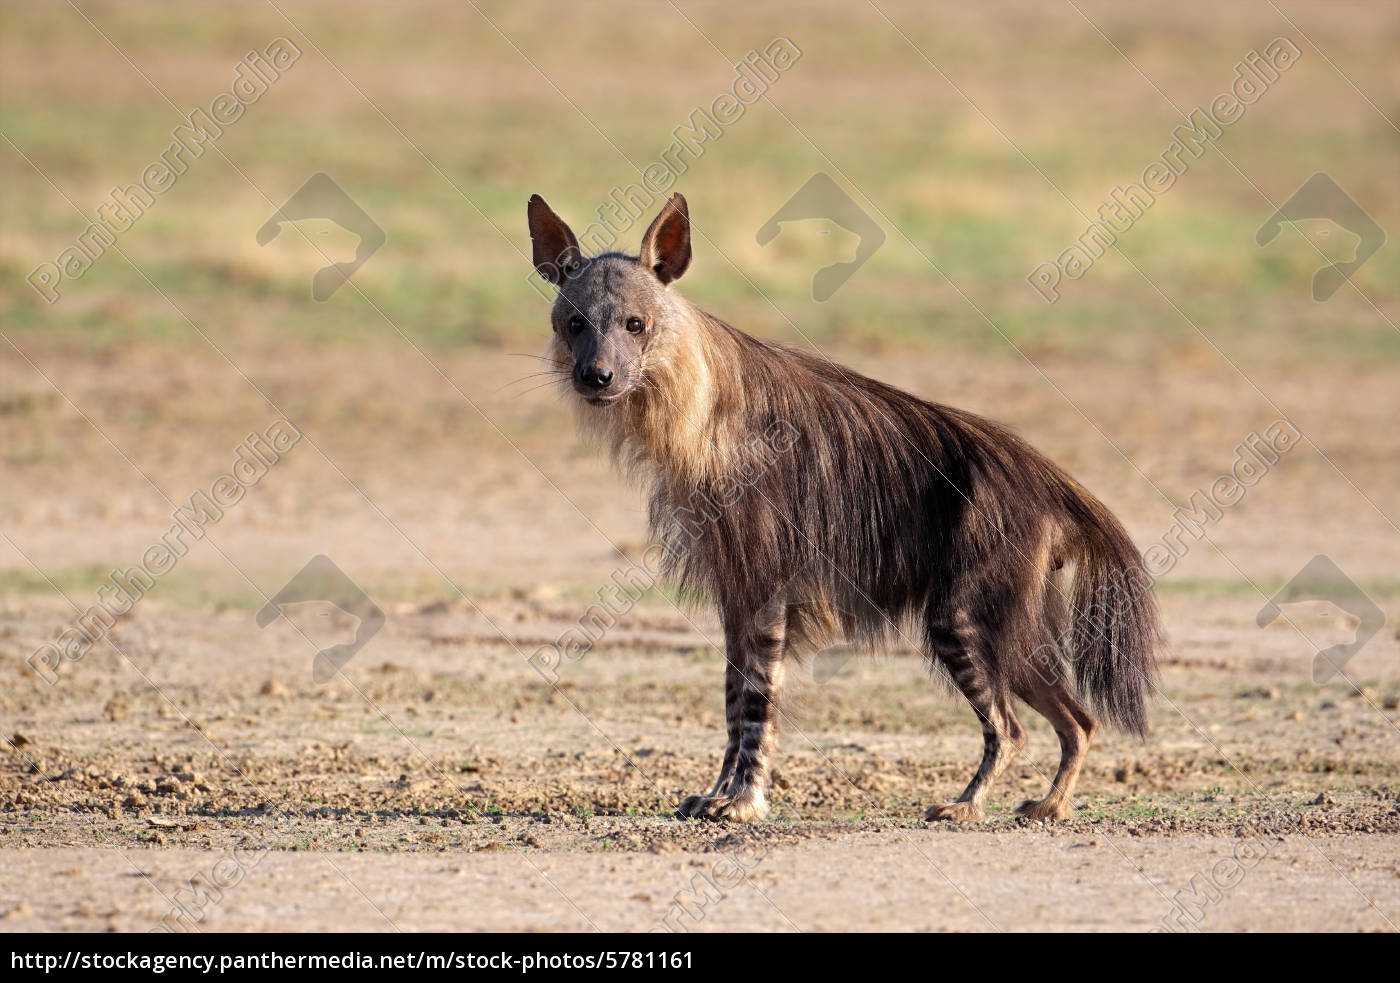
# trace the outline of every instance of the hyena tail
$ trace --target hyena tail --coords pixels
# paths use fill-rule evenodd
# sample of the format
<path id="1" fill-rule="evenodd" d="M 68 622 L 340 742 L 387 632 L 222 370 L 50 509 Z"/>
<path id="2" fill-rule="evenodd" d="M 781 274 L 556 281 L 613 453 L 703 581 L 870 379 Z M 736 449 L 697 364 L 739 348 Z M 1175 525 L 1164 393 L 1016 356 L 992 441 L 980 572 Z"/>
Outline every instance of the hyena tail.
<path id="1" fill-rule="evenodd" d="M 1157 606 L 1140 555 L 1125 529 L 1109 510 L 1080 487 L 1068 487 L 1072 530 L 1067 538 L 1065 559 L 1075 562 L 1066 606 L 1061 606 L 1060 615 L 1065 622 L 1055 627 L 1062 652 L 1073 664 L 1077 688 L 1107 720 L 1123 730 L 1144 737 L 1148 729 L 1146 698 L 1158 675 L 1155 654 L 1161 635 Z"/>

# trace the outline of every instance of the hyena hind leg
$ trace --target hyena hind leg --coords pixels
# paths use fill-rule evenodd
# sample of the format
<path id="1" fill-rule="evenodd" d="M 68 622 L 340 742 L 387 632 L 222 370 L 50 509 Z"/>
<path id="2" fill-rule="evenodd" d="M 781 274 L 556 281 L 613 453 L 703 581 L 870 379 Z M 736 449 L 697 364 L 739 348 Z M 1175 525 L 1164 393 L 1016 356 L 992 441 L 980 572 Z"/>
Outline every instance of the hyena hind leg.
<path id="1" fill-rule="evenodd" d="M 955 685 L 968 701 L 981 722 L 984 741 L 983 758 L 972 780 L 956 801 L 932 805 L 925 810 L 925 820 L 977 820 L 983 817 L 983 803 L 993 781 L 1002 774 L 1015 756 L 1026 745 L 1027 738 L 1007 699 L 1001 694 L 988 673 L 971 654 L 971 649 L 950 633 L 932 633 L 934 656 L 947 670 Z"/>
<path id="2" fill-rule="evenodd" d="M 1075 814 L 1072 801 L 1078 776 L 1092 739 L 1097 730 L 1097 725 L 1090 713 L 1061 680 L 1048 681 L 1033 671 L 1026 680 L 1016 686 L 1016 694 L 1051 723 L 1060 740 L 1062 756 L 1058 770 L 1047 795 L 1042 800 L 1028 800 L 1016 809 L 1017 814 L 1030 819 L 1069 819 Z"/>

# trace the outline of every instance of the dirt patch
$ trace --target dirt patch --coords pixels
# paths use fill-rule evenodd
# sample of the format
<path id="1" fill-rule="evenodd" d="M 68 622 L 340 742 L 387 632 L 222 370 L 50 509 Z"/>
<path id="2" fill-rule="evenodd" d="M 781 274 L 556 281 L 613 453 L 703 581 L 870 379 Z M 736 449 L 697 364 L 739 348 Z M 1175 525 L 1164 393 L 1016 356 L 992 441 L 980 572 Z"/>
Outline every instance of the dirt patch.
<path id="1" fill-rule="evenodd" d="M 835 928 L 833 910 L 862 908 L 861 928 L 986 928 L 981 911 L 999 925 L 1117 927 L 1107 906 L 1127 904 L 1131 921 L 1165 917 L 1176 894 L 1241 842 L 1266 843 L 1269 860 L 1242 888 L 1203 909 L 1209 928 L 1250 927 L 1269 917 L 1299 928 L 1384 928 L 1400 899 L 1400 783 L 1395 728 L 1396 642 L 1387 638 L 1354 669 L 1373 683 L 1365 697 L 1305 681 L 1306 658 L 1205 658 L 1212 647 L 1197 641 L 1169 662 L 1148 743 L 1107 735 L 1088 759 L 1076 819 L 1047 827 L 1014 818 L 1011 806 L 1042 793 L 1054 768 L 1054 735 L 1033 723 L 1031 747 L 997 786 L 986 822 L 928 827 L 919 817 L 924 804 L 953 797 L 974 768 L 980 739 L 967 709 L 943 695 L 912 656 L 853 664 L 791 706 L 777 775 L 778 819 L 758 826 L 732 827 L 671 819 L 676 800 L 709 784 L 722 724 L 720 653 L 661 614 L 576 663 L 552 690 L 508 643 L 486 645 L 486 617 L 445 607 L 395 617 L 341 682 L 315 686 L 304 641 L 287 625 L 265 638 L 247 630 L 247 611 L 212 616 L 151 606 L 114 636 L 120 654 L 94 652 L 51 689 L 13 707 L 18 721 L 0 783 L 0 841 L 13 894 L 5 927 L 137 927 L 203 868 L 225 856 L 260 858 L 207 916 L 209 929 L 256 929 L 282 916 L 286 881 L 340 876 L 316 855 L 327 857 L 376 903 L 327 928 L 372 928 L 385 916 L 403 928 L 581 928 L 579 909 L 601 927 L 640 928 L 667 913 L 695 876 L 730 858 L 761 859 L 704 927 Z M 390 910 L 416 872 L 448 892 L 463 882 L 522 893 L 522 908 Z M 1266 889 L 1307 874 L 1349 914 L 1329 926 L 1307 926 L 1317 908 Z M 862 893 L 896 882 L 937 892 L 952 907 L 859 906 Z M 1067 856 L 1084 910 L 1047 916 L 1035 886 L 1062 888 Z M 87 900 L 65 907 L 36 888 L 67 868 L 82 869 Z M 1168 614 L 1215 620 L 1220 603 L 1196 597 L 1172 603 Z M 515 601 L 488 608 L 494 621 L 537 629 Z M 306 918 L 327 918 L 331 899 L 311 889 L 296 903 Z M 23 636 L 35 628 L 10 616 L 6 626 Z M 664 626 L 675 641 L 645 643 Z"/>
<path id="2" fill-rule="evenodd" d="M 165 358 L 169 393 L 142 404 L 131 373 L 74 360 L 64 376 L 76 402 L 105 419 L 114 442 L 138 448 L 160 495 L 62 401 L 34 397 L 0 422 L 18 440 L 49 432 L 75 451 L 18 467 L 6 514 L 6 589 L 0 599 L 0 704 L 7 741 L 0 765 L 0 847 L 6 874 L 0 929 L 150 927 L 183 886 L 224 858 L 259 858 L 199 919 L 220 930 L 255 930 L 300 918 L 307 928 L 647 928 L 668 914 L 698 874 L 733 882 L 695 927 L 930 929 L 1150 927 L 1240 843 L 1260 843 L 1264 858 L 1199 912 L 1202 928 L 1392 929 L 1400 918 L 1400 640 L 1390 541 L 1366 503 L 1302 447 L 1219 519 L 1160 586 L 1170 638 L 1147 742 L 1104 733 L 1089 756 L 1073 821 L 1039 827 L 1013 817 L 1013 806 L 1044 793 L 1057 761 L 1053 734 L 1027 712 L 1032 744 L 995 787 L 985 822 L 927 827 L 922 808 L 957 795 L 981 753 L 971 711 L 932 683 L 912 650 L 847 664 L 829 681 L 799 669 L 776 770 L 777 819 L 739 829 L 673 819 L 675 803 L 712 782 L 723 726 L 721 632 L 710 611 L 678 608 L 657 590 L 548 685 L 525 658 L 575 625 L 604 583 L 645 545 L 642 504 L 573 433 L 549 395 L 482 397 L 509 442 L 450 394 L 404 383 L 420 371 L 411 358 L 387 353 L 376 367 L 402 396 L 393 404 L 333 352 L 318 357 L 328 383 L 297 419 L 306 436 L 108 636 L 48 686 L 24 661 L 89 603 L 106 572 L 135 562 L 169 524 L 170 501 L 208 485 L 267 407 L 235 385 L 216 393 L 227 413 L 152 430 L 141 421 L 170 414 L 203 378 L 199 359 Z M 1172 509 L 1048 394 L 940 365 L 916 371 L 894 359 L 862 365 L 877 375 L 1006 417 L 1113 503 L 1143 543 L 1170 528 Z M 1164 393 L 1159 416 L 1136 418 L 1128 453 L 1179 501 L 1229 468 L 1239 439 L 1268 421 L 1220 381 L 1193 380 L 1193 403 L 1220 407 L 1215 417 L 1192 416 L 1183 393 Z M 1335 680 L 1319 687 L 1310 676 L 1316 648 L 1351 636 L 1346 621 L 1301 609 L 1263 630 L 1255 618 L 1269 594 L 1315 552 L 1314 539 L 1339 555 L 1390 619 Z M 388 622 L 328 685 L 312 679 L 313 654 L 348 629 L 312 604 L 259 630 L 254 612 L 314 553 L 328 553 L 382 605 Z M 1100 417 L 1131 384 L 1108 367 L 1068 363 L 1054 370 Z M 1391 456 L 1340 444 L 1334 461 L 1392 510 Z M 1395 441 L 1381 397 L 1352 403 L 1375 442 Z M 275 395 L 302 375 L 295 358 L 276 358 L 261 373 Z M 1152 434 L 1183 426 L 1194 434 L 1189 453 L 1166 456 Z M 376 406 L 377 427 L 345 428 Z M 1299 373 L 1298 391 L 1326 384 Z"/>

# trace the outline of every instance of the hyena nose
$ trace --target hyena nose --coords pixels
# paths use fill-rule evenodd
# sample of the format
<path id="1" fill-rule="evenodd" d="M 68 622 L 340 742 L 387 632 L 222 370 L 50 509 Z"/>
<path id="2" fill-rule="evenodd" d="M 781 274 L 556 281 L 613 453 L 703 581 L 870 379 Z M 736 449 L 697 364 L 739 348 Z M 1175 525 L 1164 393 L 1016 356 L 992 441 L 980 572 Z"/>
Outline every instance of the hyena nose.
<path id="1" fill-rule="evenodd" d="M 613 372 L 596 366 L 587 366 L 582 370 L 581 377 L 584 384 L 600 390 L 604 389 L 612 382 Z"/>

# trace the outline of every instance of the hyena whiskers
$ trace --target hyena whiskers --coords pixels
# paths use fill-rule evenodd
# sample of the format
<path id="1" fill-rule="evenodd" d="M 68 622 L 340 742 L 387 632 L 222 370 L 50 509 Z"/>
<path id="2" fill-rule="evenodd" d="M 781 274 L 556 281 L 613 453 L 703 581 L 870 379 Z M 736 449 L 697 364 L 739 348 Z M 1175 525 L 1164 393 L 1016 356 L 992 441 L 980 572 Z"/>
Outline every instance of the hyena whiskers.
<path id="1" fill-rule="evenodd" d="M 1071 816 L 1075 782 L 1097 725 L 1085 701 L 1118 727 L 1143 735 L 1159 630 L 1155 602 L 1132 540 L 1108 509 L 1053 463 L 997 422 L 929 402 L 815 356 L 752 337 L 689 303 L 671 287 L 692 261 L 686 199 L 676 193 L 648 228 L 637 257 L 614 252 L 585 258 L 571 229 L 536 195 L 527 208 L 536 269 L 558 287 L 547 359 L 557 365 L 585 430 L 606 442 L 621 465 L 645 478 L 651 489 L 649 522 L 662 541 L 697 494 L 711 496 L 731 472 L 745 437 L 782 423 L 795 429 L 795 443 L 779 465 L 765 470 L 732 506 L 706 513 L 686 549 L 668 557 L 668 571 L 683 590 L 716 599 L 725 635 L 727 743 L 716 785 L 680 804 L 683 816 L 745 820 L 764 816 L 785 671 L 791 662 L 839 635 L 864 646 L 912 636 L 929 661 L 968 700 L 983 726 L 984 756 L 970 784 L 955 801 L 928 807 L 926 819 L 978 819 L 991 784 L 1026 743 L 1013 703 L 1017 699 L 1049 719 L 1061 741 L 1061 764 L 1046 796 L 1017 810 L 1032 819 Z"/>

